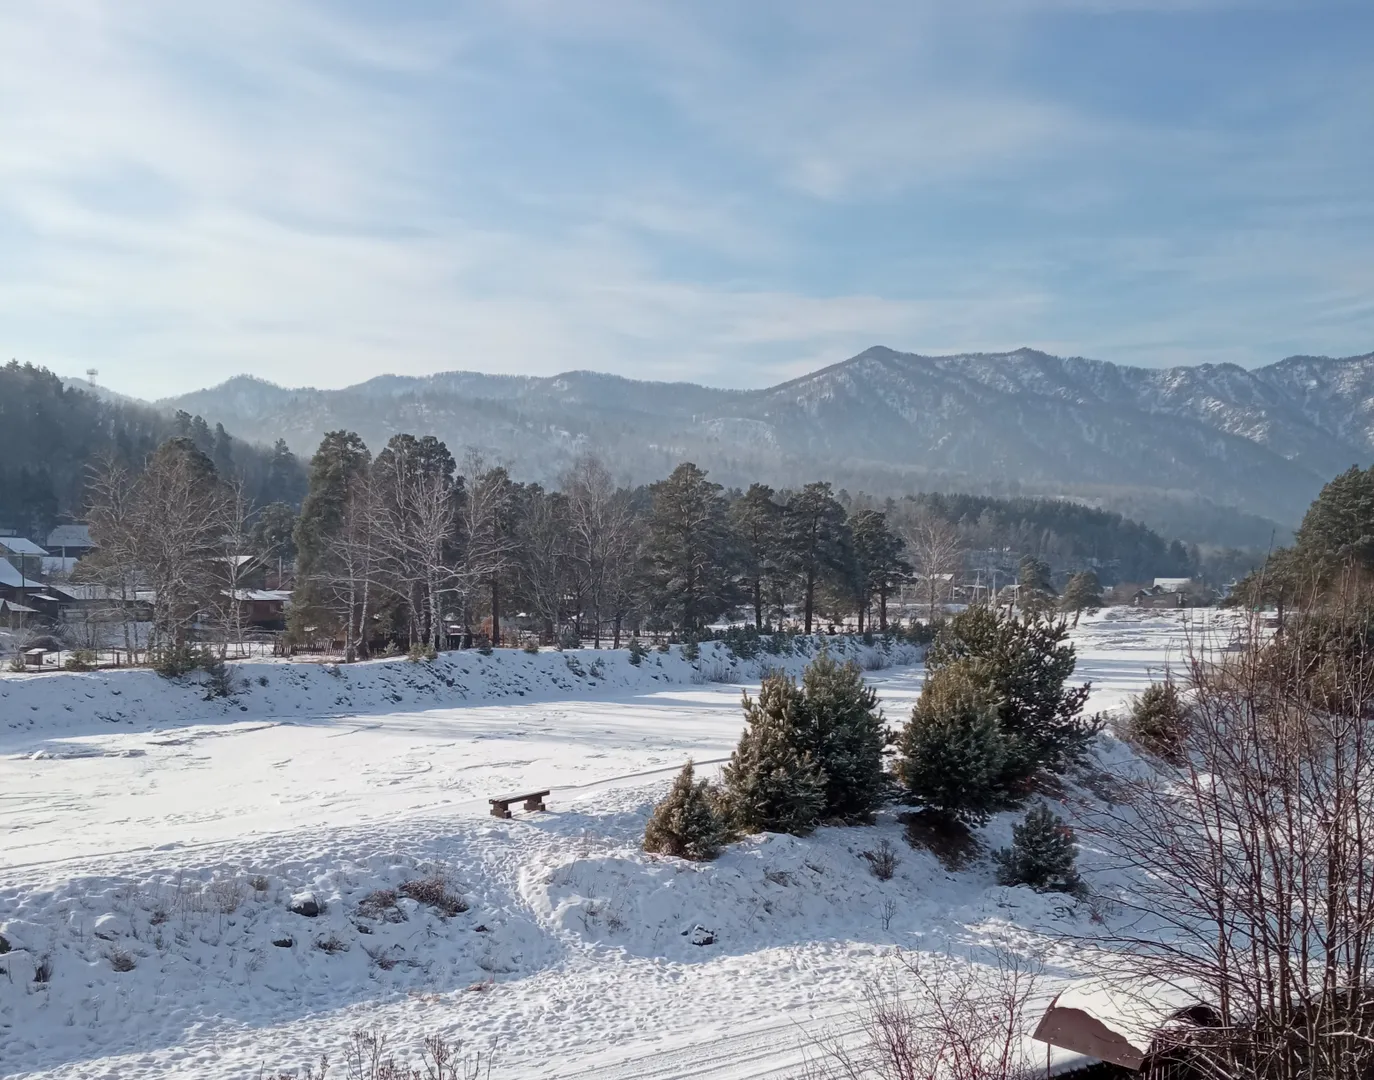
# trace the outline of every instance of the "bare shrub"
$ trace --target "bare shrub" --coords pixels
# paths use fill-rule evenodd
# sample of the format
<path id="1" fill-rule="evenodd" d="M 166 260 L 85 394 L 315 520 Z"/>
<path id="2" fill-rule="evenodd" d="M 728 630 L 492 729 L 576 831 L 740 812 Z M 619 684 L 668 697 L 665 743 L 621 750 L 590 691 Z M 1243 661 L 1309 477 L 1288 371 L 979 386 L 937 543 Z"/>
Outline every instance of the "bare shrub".
<path id="1" fill-rule="evenodd" d="M 874 850 L 866 850 L 861 853 L 862 857 L 869 863 L 870 869 L 874 876 L 883 881 L 891 880 L 899 863 L 896 850 L 888 839 L 883 838 Z"/>
<path id="2" fill-rule="evenodd" d="M 256 875 L 249 880 L 249 885 L 256 894 L 264 894 L 270 890 L 270 881 L 265 875 Z"/>
<path id="3" fill-rule="evenodd" d="M 390 889 L 379 889 L 369 893 L 358 903 L 358 914 L 366 918 L 395 923 L 406 921 L 405 912 L 398 906 L 398 891 Z"/>
<path id="4" fill-rule="evenodd" d="M 984 967 L 956 959 L 900 954 L 901 984 L 898 988 L 867 987 L 861 1020 L 862 1040 L 856 1049 L 837 1038 L 822 1040 L 820 1058 L 811 1063 L 810 1080 L 1029 1080 L 1040 1072 L 1027 1053 L 1022 1040 L 1029 1026 L 1029 1004 L 1037 989 L 1038 968 L 1011 954 L 999 954 L 995 967 Z"/>
<path id="5" fill-rule="evenodd" d="M 464 1054 L 461 1043 L 450 1042 L 437 1034 L 425 1035 L 420 1049 L 421 1069 L 396 1062 L 395 1056 L 388 1051 L 388 1038 L 375 1030 L 356 1029 L 345 1054 L 348 1080 L 484 1080 L 490 1076 L 493 1063 L 492 1057 L 478 1052 Z"/>
<path id="6" fill-rule="evenodd" d="M 855 661 L 864 672 L 884 670 L 892 666 L 891 661 L 885 652 L 875 649 L 871 649 L 861 652 Z"/>
<path id="7" fill-rule="evenodd" d="M 291 1071 L 275 1071 L 267 1074 L 265 1065 L 260 1070 L 257 1080 L 327 1080 L 329 1069 L 329 1060 L 327 1056 L 322 1055 L 317 1067 L 306 1065 L 303 1072 Z"/>
<path id="8" fill-rule="evenodd" d="M 1189 660 L 1190 718 L 1176 759 L 1129 781 L 1125 807 L 1089 809 L 1089 824 L 1138 882 L 1120 901 L 1130 917 L 1114 941 L 1141 976 L 1186 985 L 1215 1011 L 1215 1026 L 1190 1033 L 1183 1054 L 1199 1074 L 1247 1080 L 1328 1080 L 1369 1075 L 1374 1063 L 1374 986 L 1368 960 L 1374 953 L 1374 674 L 1374 610 L 1349 586 L 1286 625 L 1284 634 L 1221 665 L 1198 655 Z"/>
<path id="9" fill-rule="evenodd" d="M 695 670 L 691 677 L 691 683 L 699 685 L 711 683 L 735 685 L 741 682 L 741 676 L 734 666 L 723 660 L 717 660 L 707 664 L 703 664 Z"/>
<path id="10" fill-rule="evenodd" d="M 211 883 L 209 891 L 216 910 L 222 914 L 231 914 L 237 910 L 243 900 L 243 884 L 237 877 L 217 879 Z"/>
<path id="11" fill-rule="evenodd" d="M 314 943 L 315 948 L 330 955 L 348 951 L 350 945 L 332 932 L 329 936 L 317 939 Z"/>
<path id="12" fill-rule="evenodd" d="M 879 920 L 884 931 L 890 930 L 891 924 L 897 911 L 897 905 L 895 900 L 890 897 L 884 901 L 879 910 Z"/>
<path id="13" fill-rule="evenodd" d="M 127 951 L 120 949 L 113 949 L 106 955 L 113 970 L 122 973 L 134 970 L 137 965 L 133 956 Z"/>
<path id="14" fill-rule="evenodd" d="M 450 917 L 469 910 L 469 905 L 461 895 L 450 891 L 446 879 L 438 874 L 428 878 L 411 880 L 403 883 L 398 890 L 400 895 L 432 908 L 445 917 Z"/>
<path id="15" fill-rule="evenodd" d="M 385 948 L 372 949 L 364 946 L 364 951 L 375 965 L 383 971 L 393 970 L 400 962 L 400 958 L 393 955 Z"/>

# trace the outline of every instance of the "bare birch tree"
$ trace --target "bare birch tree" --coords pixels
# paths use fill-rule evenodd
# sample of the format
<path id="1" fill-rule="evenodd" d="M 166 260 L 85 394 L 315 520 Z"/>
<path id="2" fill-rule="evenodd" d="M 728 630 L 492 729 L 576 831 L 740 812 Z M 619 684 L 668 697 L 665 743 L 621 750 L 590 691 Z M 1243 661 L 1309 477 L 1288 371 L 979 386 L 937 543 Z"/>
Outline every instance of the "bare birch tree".
<path id="1" fill-rule="evenodd" d="M 922 584 L 926 595 L 928 620 L 934 620 L 941 590 L 949 575 L 957 573 L 962 566 L 963 545 L 954 524 L 922 508 L 902 522 L 898 530 L 915 575 Z"/>
<path id="2" fill-rule="evenodd" d="M 544 491 L 535 484 L 525 488 L 521 509 L 519 527 L 522 543 L 517 563 L 519 586 L 543 624 L 543 635 L 547 643 L 556 642 L 573 585 L 572 547 L 568 527 L 567 499 L 560 493 Z"/>
<path id="3" fill-rule="evenodd" d="M 216 557 L 222 578 L 221 588 L 214 590 L 208 598 L 209 611 L 218 627 L 221 639 L 221 657 L 225 656 L 229 644 L 242 646 L 245 629 L 245 614 L 249 604 L 247 584 L 263 565 L 261 557 L 251 553 L 253 545 L 249 522 L 253 510 L 241 477 L 223 484 L 223 495 L 220 506 L 220 535 L 219 552 Z"/>
<path id="4" fill-rule="evenodd" d="M 373 588 L 380 576 L 381 556 L 379 521 L 381 517 L 375 480 L 370 470 L 362 470 L 347 478 L 336 527 L 324 539 L 324 551 L 330 571 L 321 581 L 328 606 L 338 619 L 343 637 L 345 660 L 350 662 L 367 655 Z"/>
<path id="5" fill-rule="evenodd" d="M 594 646 L 599 649 L 607 598 L 608 575 L 618 572 L 628 530 L 634 518 L 627 493 L 618 491 L 609 471 L 601 460 L 593 455 L 583 455 L 562 478 L 562 487 L 567 499 L 569 531 L 573 542 L 573 558 L 581 585 L 580 592 L 589 610 Z"/>
<path id="6" fill-rule="evenodd" d="M 90 473 L 87 486 L 88 522 L 97 547 L 78 567 L 78 577 L 83 584 L 96 586 L 102 597 L 90 617 L 96 642 L 100 641 L 99 627 L 104 623 L 121 623 L 124 648 L 131 662 L 136 662 L 142 644 L 135 617 L 135 599 L 140 579 L 137 560 L 138 542 L 137 484 L 134 472 L 108 454 L 98 461 Z"/>

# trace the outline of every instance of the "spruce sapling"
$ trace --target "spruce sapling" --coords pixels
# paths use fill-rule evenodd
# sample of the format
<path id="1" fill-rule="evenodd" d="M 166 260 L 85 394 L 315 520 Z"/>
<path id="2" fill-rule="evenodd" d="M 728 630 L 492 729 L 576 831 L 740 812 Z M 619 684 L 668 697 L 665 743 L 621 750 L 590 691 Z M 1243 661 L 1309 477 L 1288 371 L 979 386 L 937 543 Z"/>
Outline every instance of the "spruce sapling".
<path id="1" fill-rule="evenodd" d="M 1043 801 L 1029 809 L 1022 823 L 1013 827 L 1013 844 L 994 853 L 998 883 L 1005 886 L 1027 885 L 1039 892 L 1078 892 L 1082 887 L 1075 865 L 1077 848 L 1072 831 Z"/>
<path id="2" fill-rule="evenodd" d="M 693 763 L 689 760 L 678 775 L 669 794 L 656 805 L 645 829 L 644 850 L 699 861 L 710 860 L 718 854 L 725 832 L 717 810 L 718 799 L 707 780 L 695 781 Z"/>

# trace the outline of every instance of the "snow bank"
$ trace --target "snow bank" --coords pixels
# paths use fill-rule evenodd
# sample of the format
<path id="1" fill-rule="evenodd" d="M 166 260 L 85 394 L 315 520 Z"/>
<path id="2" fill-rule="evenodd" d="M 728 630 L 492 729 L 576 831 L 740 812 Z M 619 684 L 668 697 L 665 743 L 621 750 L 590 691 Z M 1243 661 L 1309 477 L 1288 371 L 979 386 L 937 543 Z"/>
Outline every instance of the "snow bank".
<path id="1" fill-rule="evenodd" d="M 755 680 L 769 666 L 797 673 L 821 647 L 871 669 L 918 662 L 922 651 L 912 646 L 878 639 L 870 647 L 857 638 L 798 638 L 792 656 L 763 655 L 750 661 L 735 657 L 720 643 L 703 643 L 697 661 L 686 660 L 679 645 L 664 654 L 651 649 L 636 666 L 627 650 L 544 650 L 535 655 L 515 650 L 445 652 L 432 662 L 412 663 L 401 657 L 347 665 L 269 660 L 231 662 L 236 691 L 230 698 L 206 700 L 199 674 L 171 681 L 148 670 L 114 670 L 86 673 L 0 674 L 0 727 L 41 737 L 78 735 L 120 724 L 135 728 L 242 719 L 300 717 L 432 709 L 456 704 L 608 695 L 660 686 Z"/>
<path id="2" fill-rule="evenodd" d="M 583 806 L 506 821 L 464 819 L 349 830 L 313 829 L 190 852 L 142 854 L 112 875 L 95 860 L 46 879 L 0 888 L 0 931 L 13 947 L 0 963 L 0 1039 L 6 1072 L 101 1062 L 103 1075 L 244 1076 L 262 1062 L 294 1064 L 342 1046 L 364 1007 L 370 1022 L 392 1023 L 394 1035 L 439 1029 L 471 1046 L 489 1045 L 548 1010 L 565 1011 L 568 1039 L 586 1046 L 604 1026 L 679 1023 L 682 980 L 706 980 L 721 1019 L 805 1007 L 817 994 L 858 1004 L 864 984 L 883 970 L 897 946 L 968 955 L 1036 932 L 1086 928 L 1086 912 L 1073 900 L 996 887 L 986 866 L 948 873 L 927 852 L 910 849 L 891 815 L 869 828 L 824 828 L 808 838 L 764 834 L 744 840 L 709 865 L 647 855 L 637 848 L 645 820 L 664 784 L 602 793 Z M 899 849 L 897 873 L 888 882 L 875 879 L 861 853 L 886 839 Z M 434 879 L 462 904 L 456 913 L 406 896 L 406 883 Z M 633 1012 L 610 1018 L 597 1001 L 617 1000 L 616 1010 L 632 1008 L 619 983 L 634 981 Z M 149 1066 L 153 1055 L 175 1051 L 163 1074 Z M 529 1052 L 518 1044 L 502 1048 L 507 1065 Z M 308 898 L 320 909 L 314 917 L 296 913 Z"/>

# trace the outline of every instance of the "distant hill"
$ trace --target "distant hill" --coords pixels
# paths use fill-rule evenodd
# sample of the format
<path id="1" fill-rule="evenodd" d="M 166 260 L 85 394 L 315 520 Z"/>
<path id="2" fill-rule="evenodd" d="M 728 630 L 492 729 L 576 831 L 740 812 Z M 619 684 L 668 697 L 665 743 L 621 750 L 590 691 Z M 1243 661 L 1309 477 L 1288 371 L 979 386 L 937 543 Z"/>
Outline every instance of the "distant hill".
<path id="1" fill-rule="evenodd" d="M 1346 358 L 1292 357 L 1254 371 L 1227 364 L 1149 370 L 1022 349 L 1010 353 L 925 356 L 877 346 L 840 363 L 765 390 L 726 391 L 682 383 L 656 383 L 582 371 L 544 378 L 452 372 L 423 377 L 385 375 L 343 390 L 286 389 L 247 376 L 157 404 L 200 414 L 247 439 L 266 443 L 282 436 L 299 455 L 308 456 L 325 430 L 354 429 L 375 449 L 396 431 L 436 434 L 458 452 L 468 445 L 510 463 L 520 476 L 551 481 L 580 451 L 597 450 L 629 481 L 658 479 L 686 456 L 731 485 L 762 479 L 785 485 L 821 477 L 884 495 L 920 489 L 1061 496 L 1141 513 L 1187 539 L 1260 544 L 1294 524 L 1325 481 L 1351 464 L 1374 461 L 1374 354 Z"/>
<path id="2" fill-rule="evenodd" d="M 11 362 L 0 366 L 0 529 L 13 530 L 40 543 L 57 523 L 81 518 L 91 467 L 106 456 L 135 469 L 158 444 L 171 435 L 182 434 L 192 438 L 225 471 L 244 480 L 250 497 L 259 503 L 296 497 L 305 484 L 305 474 L 296 460 L 240 441 L 196 417 L 178 418 L 166 410 L 94 387 L 83 380 L 63 380 L 45 369 Z"/>

